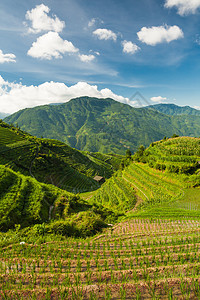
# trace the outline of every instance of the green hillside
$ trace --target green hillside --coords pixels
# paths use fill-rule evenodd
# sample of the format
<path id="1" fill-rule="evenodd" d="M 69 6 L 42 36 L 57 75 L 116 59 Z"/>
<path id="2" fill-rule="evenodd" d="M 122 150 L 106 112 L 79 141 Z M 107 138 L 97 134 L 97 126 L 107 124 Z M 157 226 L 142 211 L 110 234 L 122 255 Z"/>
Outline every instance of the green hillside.
<path id="1" fill-rule="evenodd" d="M 76 202 L 79 201 L 76 196 L 65 191 L 60 190 L 52 185 L 48 185 L 42 184 L 38 182 L 33 178 L 24 176 L 9 169 L 4 166 L 0 165 L 0 229 L 8 229 L 14 227 L 15 224 L 21 224 L 22 226 L 26 226 L 37 223 L 48 221 L 51 216 L 50 211 L 50 207 L 62 198 L 65 199 L 66 204 L 72 205 L 71 209 Z"/>
<path id="2" fill-rule="evenodd" d="M 35 179 L 15 172 L 4 166 L 0 165 L 0 232 L 3 230 L 7 230 L 15 228 L 17 233 L 21 226 L 22 228 L 26 227 L 25 232 L 31 236 L 33 234 L 42 234 L 46 230 L 51 234 L 58 234 L 70 236 L 82 236 L 94 234 L 106 226 L 105 220 L 115 220 L 118 216 L 111 210 L 107 210 L 104 208 L 97 205 L 90 205 L 78 196 L 60 189 L 52 185 L 40 183 Z M 35 223 L 37 227 L 32 227 Z"/>
<path id="3" fill-rule="evenodd" d="M 147 210 L 146 215 L 154 213 L 148 211 L 152 209 L 157 212 L 160 216 L 168 214 L 172 216 L 177 213 L 183 215 L 188 215 L 188 209 L 195 208 L 200 208 L 200 189 L 195 187 L 200 187 L 200 138 L 178 137 L 179 138 L 167 139 L 151 144 L 151 146 L 145 150 L 138 150 L 133 157 L 134 161 L 127 167 L 123 171 L 119 171 L 110 179 L 95 193 L 88 199 L 92 203 L 99 203 L 107 207 L 112 207 L 119 211 L 124 212 L 128 211 L 132 209 L 137 210 L 139 214 L 143 214 Z M 195 197 L 190 200 L 190 192 Z"/>
<path id="4" fill-rule="evenodd" d="M 12 126 L 10 126 L 3 122 L 0 122 L 0 163 L 16 171 L 18 171 L 25 175 L 29 175 L 44 183 L 50 183 L 61 188 L 75 193 L 93 190 L 99 188 L 99 184 L 93 180 L 93 176 L 97 175 L 109 178 L 113 173 L 119 167 L 121 159 L 119 156 L 82 153 L 57 140 L 41 139 L 33 137 Z"/>
<path id="5" fill-rule="evenodd" d="M 200 174 L 200 138 L 178 137 L 164 140 L 151 144 L 151 146 L 144 151 L 142 159 L 147 162 L 150 166 L 160 170 L 165 170 L 170 173 L 175 173 L 180 175 L 187 180 L 193 180 L 194 184 L 198 184 L 200 177 L 198 174 Z M 190 179 L 187 178 L 190 177 Z"/>
<path id="6" fill-rule="evenodd" d="M 200 110 L 195 109 L 189 106 L 178 106 L 174 104 L 163 104 L 163 103 L 161 104 L 151 105 L 146 108 L 154 109 L 162 113 L 169 115 L 193 115 L 200 116 Z"/>
<path id="7" fill-rule="evenodd" d="M 17 124 L 24 130 L 35 136 L 40 137 L 42 136 L 46 138 L 57 139 L 76 149 L 93 152 L 124 154 L 127 149 L 134 151 L 142 144 L 147 146 L 153 141 L 162 139 L 165 136 L 171 136 L 175 133 L 180 135 L 195 136 L 200 136 L 200 116 L 183 115 L 179 116 L 170 116 L 162 114 L 154 109 L 144 108 L 134 108 L 110 99 L 101 99 L 85 97 L 81 97 L 59 105 L 48 105 L 22 110 L 6 118 L 6 122 L 10 123 Z"/>

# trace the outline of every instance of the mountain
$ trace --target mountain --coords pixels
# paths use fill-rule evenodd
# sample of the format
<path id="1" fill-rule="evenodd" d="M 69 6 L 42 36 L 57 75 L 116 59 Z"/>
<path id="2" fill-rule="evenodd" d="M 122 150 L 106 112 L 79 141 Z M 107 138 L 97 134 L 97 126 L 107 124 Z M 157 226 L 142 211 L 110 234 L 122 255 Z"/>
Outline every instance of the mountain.
<path id="1" fill-rule="evenodd" d="M 0 164 L 4 165 L 27 176 L 31 176 L 44 183 L 50 183 L 63 189 L 77 193 L 80 192 L 93 190 L 99 188 L 99 184 L 92 178 L 96 175 L 102 176 L 108 178 L 112 175 L 114 171 L 118 169 L 122 158 L 116 155 L 103 155 L 88 152 L 84 153 L 72 148 L 61 142 L 56 140 L 40 139 L 32 136 L 11 125 L 7 124 L 1 120 L 0 125 Z"/>
<path id="2" fill-rule="evenodd" d="M 111 99 L 101 99 L 86 97 L 80 97 L 63 104 L 54 106 L 48 105 L 22 110 L 6 118 L 5 121 L 9 123 L 16 124 L 22 129 L 37 137 L 42 136 L 46 138 L 57 139 L 77 149 L 92 152 L 111 153 L 124 154 L 127 149 L 134 151 L 141 145 L 147 146 L 154 141 L 162 139 L 165 136 L 171 136 L 175 133 L 179 135 L 192 136 L 200 136 L 200 115 L 182 115 L 172 116 L 161 113 L 154 109 L 144 108 L 134 108 L 128 105 L 117 102 Z"/>
<path id="3" fill-rule="evenodd" d="M 155 104 L 157 105 L 153 105 L 147 106 L 147 108 L 154 109 L 156 109 L 155 110 L 168 115 L 191 115 L 200 116 L 200 110 L 195 109 L 190 107 L 191 106 L 178 106 L 174 104 Z"/>

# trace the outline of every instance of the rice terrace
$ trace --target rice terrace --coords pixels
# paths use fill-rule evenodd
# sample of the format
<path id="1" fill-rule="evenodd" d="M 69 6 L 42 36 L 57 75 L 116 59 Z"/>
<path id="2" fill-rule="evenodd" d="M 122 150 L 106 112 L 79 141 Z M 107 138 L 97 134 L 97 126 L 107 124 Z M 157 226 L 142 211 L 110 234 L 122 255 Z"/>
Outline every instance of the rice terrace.
<path id="1" fill-rule="evenodd" d="M 200 238 L 200 190 L 199 186 L 200 174 L 200 139 L 176 136 L 153 143 L 145 149 L 142 145 L 132 156 L 128 150 L 126 156 L 112 156 L 95 153 L 76 152 L 60 142 L 35 138 L 17 128 L 1 122 L 1 179 L 0 184 L 1 190 L 0 222 L 2 231 L 0 235 L 1 250 L 0 261 L 0 299 L 169 299 L 200 299 L 200 254 L 199 250 Z M 76 163 L 73 169 L 76 175 L 84 162 L 94 157 L 93 163 L 86 164 L 85 174 L 92 182 L 95 173 L 92 169 L 99 171 L 112 170 L 115 165 L 116 170 L 112 176 L 112 172 L 101 186 L 94 182 L 92 191 L 84 192 L 76 195 L 48 183 L 49 177 L 44 175 L 56 171 L 52 165 L 56 157 L 57 166 L 62 157 L 67 165 L 67 153 L 72 153 Z M 39 177 L 37 182 L 38 166 L 44 181 Z M 44 161 L 36 167 L 41 156 Z M 59 170 L 60 175 L 65 173 L 64 168 Z M 21 152 L 28 153 L 22 159 Z M 30 165 L 34 177 L 30 176 Z M 71 184 L 76 187 L 76 179 Z M 26 159 L 32 155 L 33 159 Z"/>
<path id="2" fill-rule="evenodd" d="M 200 84 L 200 0 L 50 0 L 0 0 L 0 300 L 200 300 Z"/>

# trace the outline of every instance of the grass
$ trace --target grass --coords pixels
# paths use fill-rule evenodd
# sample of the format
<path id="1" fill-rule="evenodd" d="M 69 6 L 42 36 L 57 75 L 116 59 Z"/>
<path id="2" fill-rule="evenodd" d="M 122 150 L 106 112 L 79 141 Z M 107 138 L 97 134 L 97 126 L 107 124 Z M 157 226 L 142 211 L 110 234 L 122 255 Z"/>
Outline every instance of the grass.
<path id="1" fill-rule="evenodd" d="M 200 210 L 200 188 L 186 188 L 188 189 L 184 189 L 184 194 L 181 198 L 174 202 L 173 206 L 183 208 L 181 209 L 194 210 Z"/>

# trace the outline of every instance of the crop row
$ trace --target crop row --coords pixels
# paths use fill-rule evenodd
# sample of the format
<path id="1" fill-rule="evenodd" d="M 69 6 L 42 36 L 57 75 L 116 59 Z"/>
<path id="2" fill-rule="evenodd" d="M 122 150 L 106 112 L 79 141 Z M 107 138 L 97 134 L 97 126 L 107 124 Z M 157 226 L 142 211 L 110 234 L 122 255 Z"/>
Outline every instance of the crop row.
<path id="1" fill-rule="evenodd" d="M 16 243 L 0 250 L 0 284 L 1 288 L 0 299 L 6 298 L 11 299 L 23 298 L 34 299 L 144 299 L 199 299 L 200 295 L 200 221 L 185 219 L 180 220 L 136 219 L 121 223 L 108 230 L 102 235 L 89 240 L 79 240 L 67 239 L 57 243 L 50 242 L 42 244 Z"/>

